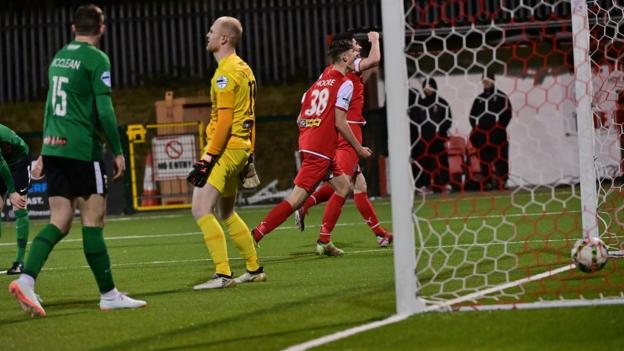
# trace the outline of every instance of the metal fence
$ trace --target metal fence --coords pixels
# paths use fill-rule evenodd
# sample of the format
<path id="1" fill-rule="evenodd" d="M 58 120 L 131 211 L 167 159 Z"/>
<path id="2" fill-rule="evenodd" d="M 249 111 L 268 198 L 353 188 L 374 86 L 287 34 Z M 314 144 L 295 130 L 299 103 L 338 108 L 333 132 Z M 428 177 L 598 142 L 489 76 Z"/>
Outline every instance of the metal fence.
<path id="1" fill-rule="evenodd" d="M 238 52 L 252 67 L 260 84 L 283 84 L 296 79 L 315 80 L 325 64 L 325 35 L 353 28 L 381 26 L 379 0 L 340 1 L 336 0 L 162 0 L 113 3 L 102 7 L 106 15 L 107 31 L 100 46 L 111 58 L 113 83 L 115 87 L 128 87 L 176 79 L 200 80 L 209 78 L 215 67 L 215 62 L 205 50 L 205 35 L 214 19 L 222 15 L 230 15 L 240 19 L 244 27 L 244 36 Z M 55 52 L 72 39 L 70 28 L 74 7 L 37 7 L 22 9 L 0 7 L 0 102 L 27 100 L 44 97 L 47 86 L 47 67 Z"/>

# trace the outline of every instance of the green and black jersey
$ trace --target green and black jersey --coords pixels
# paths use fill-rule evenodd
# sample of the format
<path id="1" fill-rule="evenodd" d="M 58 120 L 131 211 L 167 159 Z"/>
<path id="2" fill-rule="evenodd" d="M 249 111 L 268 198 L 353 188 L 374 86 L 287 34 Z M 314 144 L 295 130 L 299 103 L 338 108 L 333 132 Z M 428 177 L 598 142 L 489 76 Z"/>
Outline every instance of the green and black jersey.
<path id="1" fill-rule="evenodd" d="M 115 155 L 122 154 L 116 119 L 110 95 L 111 89 L 110 61 L 106 54 L 91 44 L 79 41 L 73 41 L 56 53 L 49 67 L 48 73 L 49 87 L 45 109 L 42 155 L 58 156 L 86 161 L 101 160 L 102 154 L 98 132 L 103 131 Z"/>
<path id="2" fill-rule="evenodd" d="M 29 148 L 22 138 L 21 138 L 12 130 L 4 125 L 0 124 L 0 179 L 6 186 L 9 192 L 16 192 L 11 170 L 11 167 L 18 165 L 28 158 Z M 4 196 L 1 193 L 0 196 Z"/>

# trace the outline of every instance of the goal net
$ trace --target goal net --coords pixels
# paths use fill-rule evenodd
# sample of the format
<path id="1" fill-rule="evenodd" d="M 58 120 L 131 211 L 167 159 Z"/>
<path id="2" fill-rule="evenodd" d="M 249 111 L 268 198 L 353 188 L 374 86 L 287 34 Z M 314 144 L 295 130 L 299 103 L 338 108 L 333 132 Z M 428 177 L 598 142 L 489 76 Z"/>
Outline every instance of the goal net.
<path id="1" fill-rule="evenodd" d="M 417 271 L 414 282 L 397 273 L 398 313 L 445 309 L 492 309 L 624 303 L 624 261 L 617 258 L 623 249 L 624 221 L 623 163 L 624 81 L 624 36 L 620 24 L 624 19 L 624 6 L 615 1 L 577 1 L 538 0 L 455 1 L 416 0 L 403 2 L 402 19 L 391 21 L 401 4 L 384 4 L 384 54 L 389 114 L 406 118 L 389 122 L 392 205 L 396 236 L 395 263 L 398 272 Z M 612 255 L 603 269 L 593 273 L 582 273 L 571 261 L 571 248 L 582 237 L 600 237 Z M 411 208 L 413 221 L 402 228 L 398 206 Z M 400 59 L 403 70 L 390 66 L 399 49 L 405 53 Z M 393 23 L 401 23 L 402 36 L 391 35 Z M 409 95 L 394 89 L 404 84 L 409 88 Z M 414 241 L 399 236 L 414 231 Z"/>

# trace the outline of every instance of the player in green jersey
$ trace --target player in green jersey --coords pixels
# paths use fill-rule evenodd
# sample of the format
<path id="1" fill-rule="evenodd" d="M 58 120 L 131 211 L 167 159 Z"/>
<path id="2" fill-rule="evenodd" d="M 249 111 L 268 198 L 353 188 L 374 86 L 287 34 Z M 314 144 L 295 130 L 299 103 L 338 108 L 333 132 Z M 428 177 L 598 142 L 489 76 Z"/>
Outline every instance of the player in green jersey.
<path id="1" fill-rule="evenodd" d="M 22 273 L 25 253 L 28 239 L 29 227 L 29 221 L 28 212 L 26 208 L 26 202 L 30 181 L 30 164 L 29 149 L 26 143 L 12 130 L 4 125 L 0 124 L 0 213 L 2 212 L 4 201 L 4 196 L 8 192 L 10 201 L 13 206 L 16 219 L 17 255 L 15 261 L 7 271 L 8 275 Z M 0 218 L 0 237 L 2 233 L 1 216 Z"/>
<path id="2" fill-rule="evenodd" d="M 115 155 L 115 171 L 112 179 L 120 179 L 125 169 L 125 161 L 122 151 L 117 126 L 116 118 L 111 99 L 111 86 L 110 63 L 107 55 L 96 47 L 105 30 L 104 16 L 100 8 L 94 5 L 83 5 L 76 10 L 72 27 L 76 38 L 55 54 L 48 71 L 49 88 L 45 110 L 42 156 L 38 162 L 43 162 L 43 170 L 47 177 L 49 201 L 51 210 L 50 223 L 41 230 L 33 240 L 25 265 L 23 274 L 9 285 L 9 290 L 19 301 L 23 309 L 33 315 L 46 316 L 34 289 L 35 281 L 53 247 L 69 232 L 76 208 L 81 209 L 83 249 L 100 291 L 100 310 L 143 307 L 147 302 L 130 298 L 116 289 L 113 280 L 110 261 L 103 235 L 104 218 L 106 210 L 106 178 L 102 161 L 102 152 L 97 132 L 102 130 Z"/>

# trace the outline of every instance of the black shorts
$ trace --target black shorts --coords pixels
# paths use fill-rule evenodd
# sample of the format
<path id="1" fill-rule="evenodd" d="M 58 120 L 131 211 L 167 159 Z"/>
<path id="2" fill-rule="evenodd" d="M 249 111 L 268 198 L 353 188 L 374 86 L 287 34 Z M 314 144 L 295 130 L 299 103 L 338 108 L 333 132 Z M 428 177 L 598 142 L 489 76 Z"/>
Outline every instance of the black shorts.
<path id="1" fill-rule="evenodd" d="M 13 166 L 9 167 L 11 172 L 16 191 L 18 193 L 21 195 L 27 195 L 30 184 L 30 159 L 27 159 Z M 1 178 L 0 180 L 0 197 L 4 196 L 8 192 L 7 186 Z"/>
<path id="2" fill-rule="evenodd" d="M 48 186 L 48 197 L 58 196 L 70 199 L 81 197 L 87 198 L 93 194 L 98 194 L 105 195 L 107 191 L 107 179 L 103 162 L 99 161 L 85 161 L 62 157 L 43 155 L 43 170 L 47 180 Z"/>

